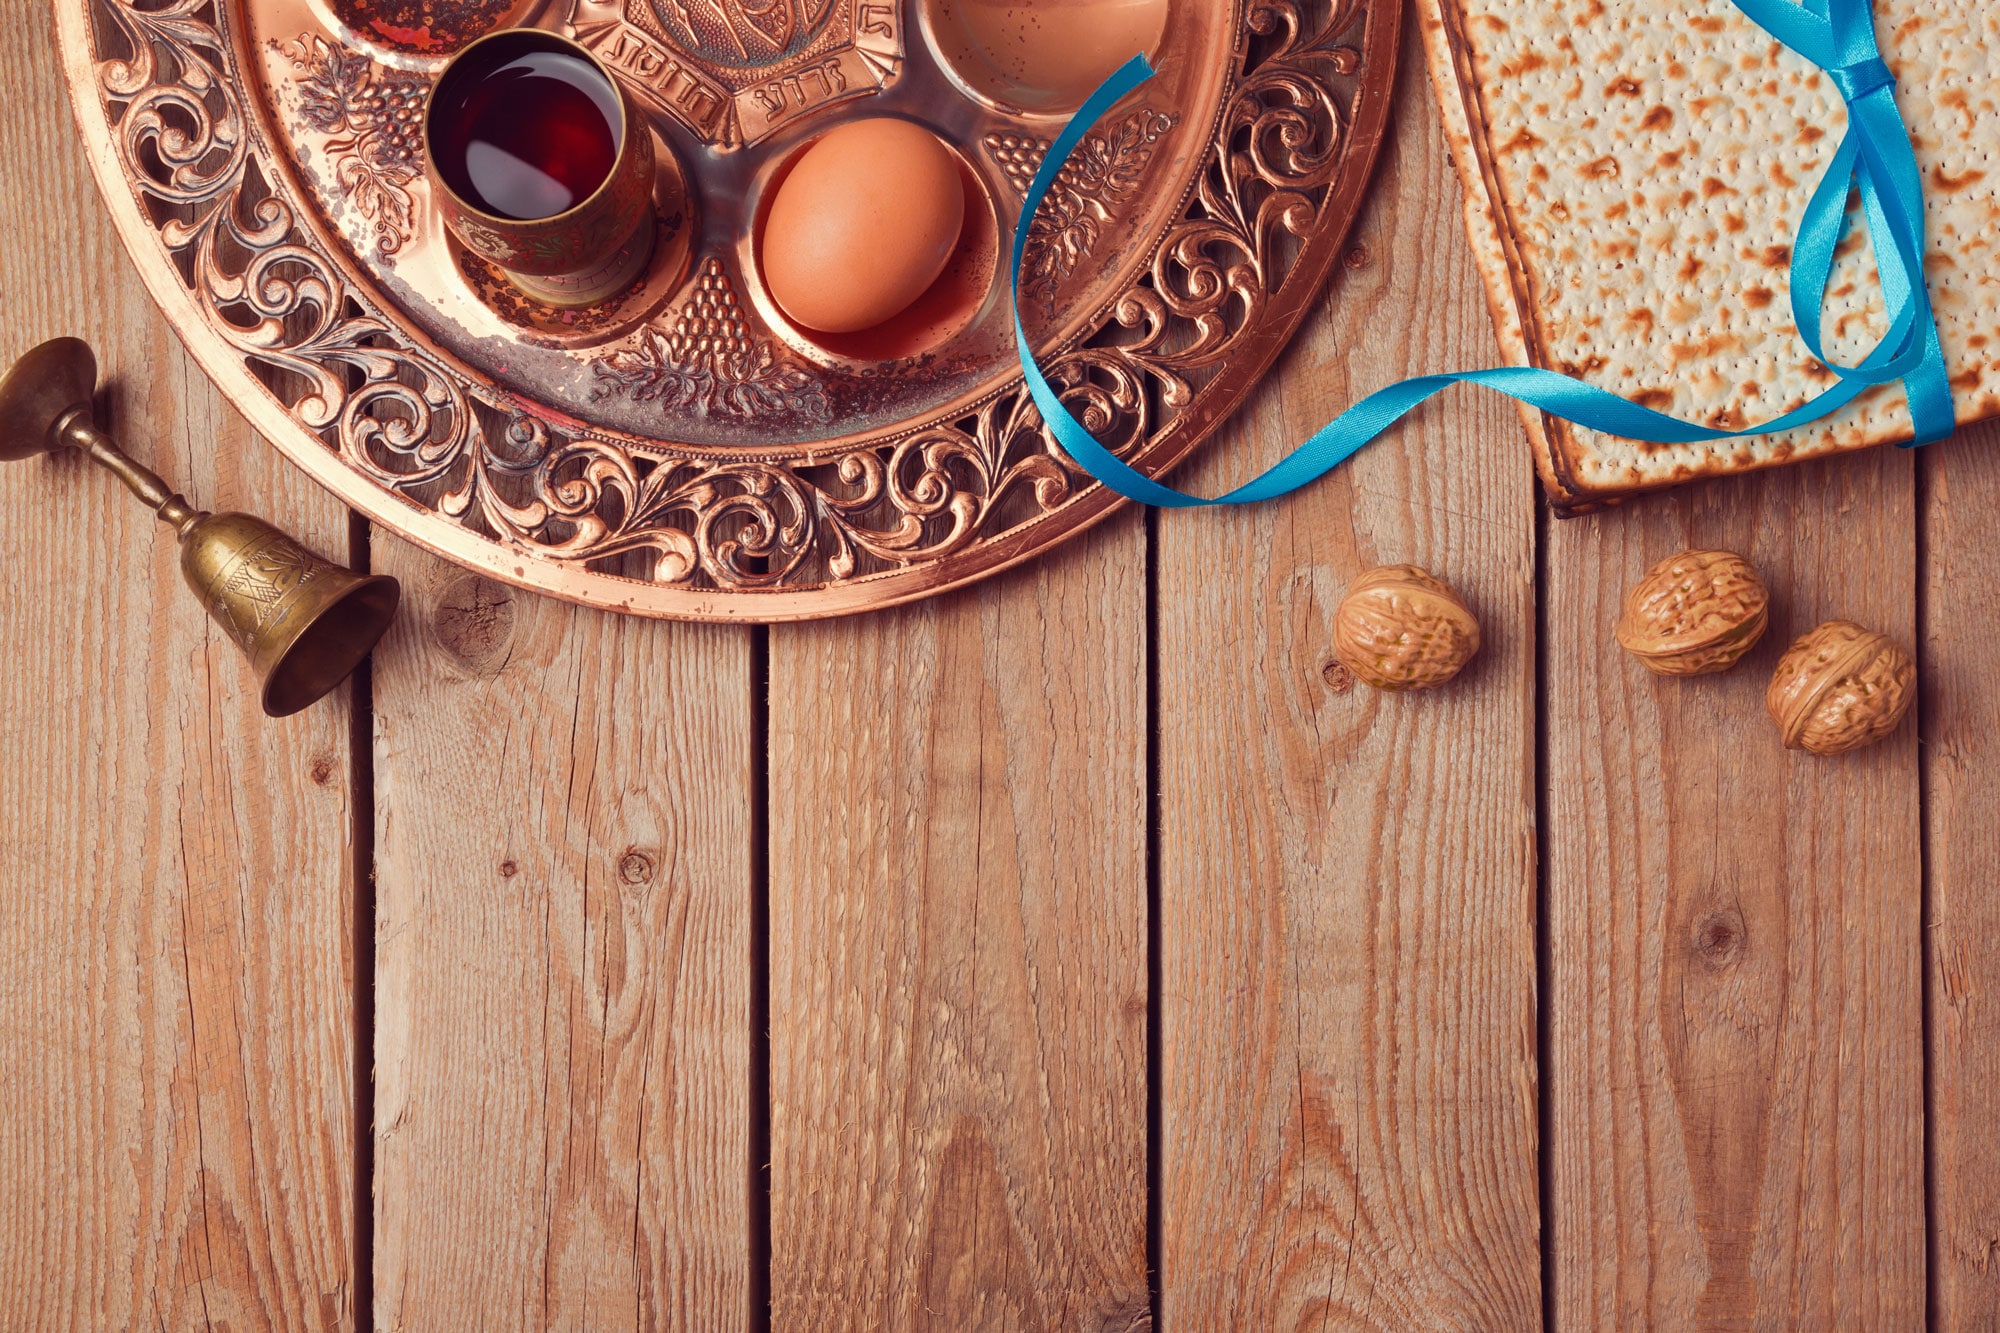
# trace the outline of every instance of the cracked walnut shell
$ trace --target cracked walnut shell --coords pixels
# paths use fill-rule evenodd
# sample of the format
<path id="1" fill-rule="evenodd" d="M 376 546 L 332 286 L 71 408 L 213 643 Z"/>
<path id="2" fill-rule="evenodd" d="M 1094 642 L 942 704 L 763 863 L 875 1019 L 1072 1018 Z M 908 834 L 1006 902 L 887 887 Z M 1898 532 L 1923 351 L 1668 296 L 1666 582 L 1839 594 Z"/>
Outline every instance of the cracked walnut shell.
<path id="1" fill-rule="evenodd" d="M 1617 642 L 1653 673 L 1668 676 L 1689 676 L 1730 670 L 1761 638 L 1768 624 L 1768 592 L 1753 566 L 1739 554 L 1718 550 L 1686 550 L 1655 563 L 1629 593 L 1616 632 Z"/>
<path id="2" fill-rule="evenodd" d="M 1781 730 L 1785 746 L 1827 756 L 1845 753 L 1878 742 L 1895 730 L 1914 701 L 1916 668 L 1910 656 L 1890 638 L 1844 620 L 1824 623 L 1795 641 L 1779 663 L 1767 692 L 1767 708 Z"/>
<path id="3" fill-rule="evenodd" d="M 1333 618 L 1334 655 L 1357 678 L 1377 689 L 1398 691 L 1436 687 L 1452 679 L 1479 650 L 1481 636 L 1478 621 L 1451 588 L 1424 570 L 1410 565 L 1393 565 L 1367 570 L 1350 585 Z"/>

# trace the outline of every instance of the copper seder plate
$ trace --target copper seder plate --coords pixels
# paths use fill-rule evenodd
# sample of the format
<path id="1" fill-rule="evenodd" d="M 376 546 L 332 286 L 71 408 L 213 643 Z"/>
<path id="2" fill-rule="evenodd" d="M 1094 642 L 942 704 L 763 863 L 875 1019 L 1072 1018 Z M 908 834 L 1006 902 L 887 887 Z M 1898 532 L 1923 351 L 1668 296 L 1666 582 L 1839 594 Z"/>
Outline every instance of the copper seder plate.
<path id="1" fill-rule="evenodd" d="M 55 0 L 68 79 L 89 158 L 143 278 L 200 363 L 260 431 L 345 503 L 429 550 L 506 582 L 591 606 L 660 617 L 773 622 L 844 614 L 922 598 L 1016 564 L 1092 524 L 1123 502 L 1069 464 L 1039 422 L 1013 353 L 1005 255 L 1027 183 L 1064 117 L 1020 112 L 966 80 L 939 34 L 950 0 Z M 1316 297 L 1354 217 L 1386 125 L 1399 30 L 1400 0 L 1172 0 L 1152 79 L 1094 129 L 1044 204 L 1022 278 L 1023 313 L 1048 375 L 1079 419 L 1135 466 L 1156 474 L 1184 457 L 1234 411 Z M 618 72 L 688 173 L 694 217 L 666 217 L 652 272 L 625 296 L 564 316 L 528 304 L 455 248 L 427 197 L 416 122 L 428 82 L 452 51 L 494 27 L 524 23 L 572 34 Z M 920 120 L 959 153 L 971 203 L 964 260 L 982 283 L 974 300 L 842 341 L 806 337 L 778 312 L 756 274 L 756 230 L 772 182 L 805 145 L 842 117 L 880 113 Z"/>

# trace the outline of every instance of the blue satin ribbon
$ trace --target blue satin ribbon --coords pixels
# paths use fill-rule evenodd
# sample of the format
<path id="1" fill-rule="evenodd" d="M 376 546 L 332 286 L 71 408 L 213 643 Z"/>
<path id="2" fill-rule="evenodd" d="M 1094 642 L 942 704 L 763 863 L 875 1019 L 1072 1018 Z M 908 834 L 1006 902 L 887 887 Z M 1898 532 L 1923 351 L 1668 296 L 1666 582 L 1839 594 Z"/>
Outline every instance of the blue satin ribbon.
<path id="1" fill-rule="evenodd" d="M 1849 128 L 1802 214 L 1793 246 L 1790 272 L 1793 319 L 1808 350 L 1837 376 L 1836 383 L 1803 405 L 1758 426 L 1734 431 L 1699 426 L 1646 408 L 1595 386 L 1542 368 L 1512 367 L 1416 377 L 1377 391 L 1356 403 L 1262 475 L 1218 498 L 1194 497 L 1147 477 L 1106 449 L 1070 413 L 1037 364 L 1019 313 L 1019 279 L 1034 214 L 1085 134 L 1120 100 L 1154 74 L 1144 56 L 1133 57 L 1089 98 L 1057 137 L 1030 185 L 1014 238 L 1012 269 L 1017 345 L 1031 395 L 1064 451 L 1096 480 L 1129 499 L 1160 507 L 1193 507 L 1267 500 L 1286 495 L 1330 472 L 1424 400 L 1457 382 L 1483 385 L 1582 426 L 1605 433 L 1660 443 L 1699 443 L 1778 432 L 1820 420 L 1871 386 L 1902 379 L 1915 430 L 1911 446 L 1929 443 L 1952 433 L 1954 417 L 1945 361 L 1923 278 L 1924 212 L 1920 172 L 1893 94 L 1893 79 L 1877 47 L 1869 0 L 1734 0 L 1745 14 L 1828 75 L 1848 106 Z M 1888 333 L 1857 366 L 1836 366 L 1822 351 L 1821 313 L 1838 243 L 1845 230 L 1850 183 L 1858 186 L 1890 324 Z"/>

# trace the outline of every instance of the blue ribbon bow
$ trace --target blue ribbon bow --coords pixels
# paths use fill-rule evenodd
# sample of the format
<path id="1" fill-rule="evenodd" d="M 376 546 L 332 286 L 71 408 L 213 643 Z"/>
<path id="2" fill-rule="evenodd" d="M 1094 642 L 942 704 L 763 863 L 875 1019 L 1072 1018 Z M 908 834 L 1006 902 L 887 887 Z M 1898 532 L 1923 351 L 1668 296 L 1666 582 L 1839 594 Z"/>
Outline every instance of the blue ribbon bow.
<path id="1" fill-rule="evenodd" d="M 1746 15 L 1828 75 L 1848 106 L 1849 128 L 1805 208 L 1795 237 L 1790 268 L 1792 315 L 1804 344 L 1838 381 L 1805 404 L 1760 425 L 1735 431 L 1698 426 L 1646 408 L 1593 385 L 1541 368 L 1511 367 L 1411 378 L 1365 396 L 1262 475 L 1218 498 L 1193 497 L 1141 474 L 1102 445 L 1069 412 L 1036 363 L 1019 311 L 1019 280 L 1033 216 L 1084 135 L 1119 100 L 1154 74 L 1144 56 L 1133 57 L 1089 98 L 1058 136 L 1029 187 L 1014 239 L 1012 269 L 1017 346 L 1032 397 L 1064 451 L 1098 481 L 1129 499 L 1160 507 L 1192 507 L 1266 500 L 1289 494 L 1338 466 L 1424 400 L 1456 382 L 1478 383 L 1592 430 L 1662 443 L 1699 443 L 1783 431 L 1818 420 L 1846 404 L 1870 386 L 1902 379 L 1915 430 L 1913 446 L 1951 435 L 1955 418 L 1944 357 L 1923 276 L 1924 210 L 1920 172 L 1893 94 L 1894 80 L 1877 47 L 1870 0 L 1733 0 Z M 1836 366 L 1822 351 L 1821 313 L 1837 246 L 1844 232 L 1850 183 L 1858 185 L 1890 323 L 1888 333 L 1857 366 Z"/>

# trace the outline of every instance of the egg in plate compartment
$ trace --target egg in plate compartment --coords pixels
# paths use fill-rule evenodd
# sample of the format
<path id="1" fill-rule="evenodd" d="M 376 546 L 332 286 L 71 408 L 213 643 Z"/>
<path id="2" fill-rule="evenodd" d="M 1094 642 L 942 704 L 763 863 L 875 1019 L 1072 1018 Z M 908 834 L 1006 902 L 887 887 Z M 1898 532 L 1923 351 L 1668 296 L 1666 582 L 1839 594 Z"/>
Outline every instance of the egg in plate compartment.
<path id="1" fill-rule="evenodd" d="M 1136 54 L 1157 55 L 1167 27 L 1169 0 L 928 0 L 930 27 L 942 61 L 971 92 L 1004 108 L 1035 114 L 1059 114 L 1075 110 L 1109 76 Z"/>
<path id="2" fill-rule="evenodd" d="M 987 193 L 963 155 L 926 127 L 909 120 L 880 115 L 839 121 L 796 150 L 773 176 L 757 226 L 754 250 L 764 289 L 799 341 L 822 353 L 850 361 L 896 360 L 933 350 L 965 329 L 993 289 L 997 251 L 997 225 Z"/>

